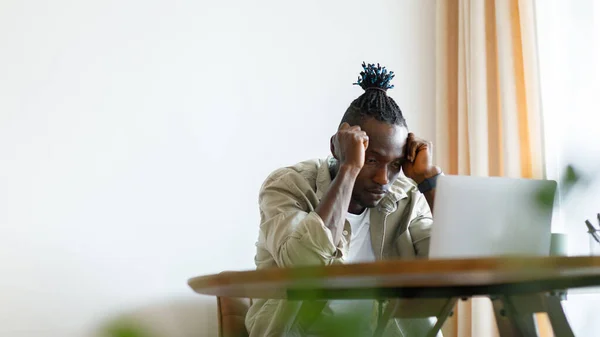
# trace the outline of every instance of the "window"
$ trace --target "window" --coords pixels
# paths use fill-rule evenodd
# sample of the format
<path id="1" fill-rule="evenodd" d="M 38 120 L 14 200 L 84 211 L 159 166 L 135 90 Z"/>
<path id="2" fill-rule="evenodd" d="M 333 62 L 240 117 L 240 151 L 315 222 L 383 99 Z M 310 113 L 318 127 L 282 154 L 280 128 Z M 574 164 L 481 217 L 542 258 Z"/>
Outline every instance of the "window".
<path id="1" fill-rule="evenodd" d="M 592 219 L 597 223 L 596 214 L 600 212 L 600 108 L 600 89 L 597 82 L 600 66 L 598 48 L 599 29 L 598 22 L 600 17 L 596 16 L 596 26 L 594 26 L 594 10 L 598 11 L 600 4 L 594 0 L 538 0 L 536 10 L 541 92 L 545 137 L 545 150 L 548 178 L 560 180 L 566 166 L 570 164 L 587 176 L 594 177 L 592 183 L 578 188 L 566 196 L 562 189 L 559 213 L 554 230 L 569 233 L 569 253 L 573 255 L 585 255 L 589 253 L 587 236 L 584 223 L 584 219 Z"/>
<path id="2" fill-rule="evenodd" d="M 600 212 L 600 104 L 600 88 L 598 83 L 600 67 L 599 41 L 600 37 L 600 1 L 590 0 L 536 0 L 536 20 L 540 69 L 540 79 L 545 137 L 545 150 L 548 178 L 560 181 L 566 166 L 570 164 L 584 174 L 593 178 L 590 183 L 583 184 L 567 194 L 559 186 L 559 198 L 553 231 L 568 233 L 568 255 L 589 255 L 589 240 L 584 221 L 589 218 L 597 225 L 596 214 Z M 599 336 L 600 322 L 597 318 L 600 307 L 600 289 L 586 289 L 568 293 L 568 299 L 563 304 L 566 313 L 576 336 L 585 337 Z"/>

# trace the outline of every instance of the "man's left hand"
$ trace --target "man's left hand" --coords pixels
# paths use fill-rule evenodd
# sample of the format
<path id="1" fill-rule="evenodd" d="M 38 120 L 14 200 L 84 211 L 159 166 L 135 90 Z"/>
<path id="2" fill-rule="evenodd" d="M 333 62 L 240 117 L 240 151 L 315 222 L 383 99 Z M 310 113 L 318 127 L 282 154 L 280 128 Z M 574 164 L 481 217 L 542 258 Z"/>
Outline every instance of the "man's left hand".
<path id="1" fill-rule="evenodd" d="M 409 178 L 413 179 L 418 185 L 426 179 L 437 175 L 442 172 L 438 166 L 434 166 L 432 162 L 433 147 L 432 143 L 416 137 L 413 133 L 408 133 L 407 142 L 405 146 L 404 159 L 402 166 L 403 173 Z"/>

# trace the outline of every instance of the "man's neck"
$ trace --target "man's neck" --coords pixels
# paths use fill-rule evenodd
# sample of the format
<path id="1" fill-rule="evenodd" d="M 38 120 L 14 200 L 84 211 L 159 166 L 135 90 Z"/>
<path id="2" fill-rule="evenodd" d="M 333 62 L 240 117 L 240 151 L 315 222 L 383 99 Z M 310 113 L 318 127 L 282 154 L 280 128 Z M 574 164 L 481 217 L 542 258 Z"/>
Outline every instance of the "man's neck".
<path id="1" fill-rule="evenodd" d="M 365 211 L 366 207 L 363 206 L 352 201 L 351 201 L 349 205 L 348 212 L 354 214 L 358 215 L 363 213 Z"/>
<path id="2" fill-rule="evenodd" d="M 332 181 L 336 176 L 337 175 L 339 168 L 339 161 L 333 158 L 332 163 L 329 167 L 329 171 Z"/>

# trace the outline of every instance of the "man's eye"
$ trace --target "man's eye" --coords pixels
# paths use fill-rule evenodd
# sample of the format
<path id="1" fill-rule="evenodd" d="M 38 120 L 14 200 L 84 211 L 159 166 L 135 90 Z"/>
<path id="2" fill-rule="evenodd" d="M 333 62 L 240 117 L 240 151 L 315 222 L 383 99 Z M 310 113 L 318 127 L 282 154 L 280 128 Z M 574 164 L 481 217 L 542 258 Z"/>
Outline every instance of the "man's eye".
<path id="1" fill-rule="evenodd" d="M 402 165 L 401 164 L 399 161 L 398 162 L 394 162 L 392 165 L 392 167 L 396 169 L 400 169 Z"/>
<path id="2" fill-rule="evenodd" d="M 376 163 L 376 160 L 373 158 L 367 158 L 366 161 L 366 163 L 369 163 L 373 164 L 371 163 Z"/>

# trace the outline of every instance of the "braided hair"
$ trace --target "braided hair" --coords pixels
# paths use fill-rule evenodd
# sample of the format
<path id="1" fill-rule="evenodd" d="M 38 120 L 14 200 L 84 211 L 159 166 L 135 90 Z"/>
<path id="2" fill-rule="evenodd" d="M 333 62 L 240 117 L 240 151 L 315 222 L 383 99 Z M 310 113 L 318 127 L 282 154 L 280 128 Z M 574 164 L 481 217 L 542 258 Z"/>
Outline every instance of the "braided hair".
<path id="1" fill-rule="evenodd" d="M 363 70 L 354 85 L 358 85 L 366 91 L 352 102 L 346 111 L 342 119 L 341 123 L 346 122 L 351 125 L 358 125 L 364 118 L 369 117 L 375 118 L 376 120 L 394 125 L 407 126 L 406 121 L 401 110 L 394 100 L 387 95 L 387 90 L 395 87 L 389 82 L 395 77 L 394 73 L 379 65 L 371 64 L 362 63 Z"/>

